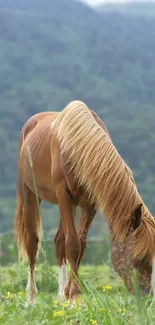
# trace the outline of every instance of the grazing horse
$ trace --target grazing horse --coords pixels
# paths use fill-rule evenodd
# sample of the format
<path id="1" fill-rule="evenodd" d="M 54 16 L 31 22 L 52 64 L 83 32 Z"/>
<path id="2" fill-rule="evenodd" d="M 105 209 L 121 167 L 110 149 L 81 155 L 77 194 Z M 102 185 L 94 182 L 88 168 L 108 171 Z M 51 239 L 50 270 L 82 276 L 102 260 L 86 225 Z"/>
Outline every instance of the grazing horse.
<path id="1" fill-rule="evenodd" d="M 20 137 L 18 161 L 18 173 L 17 196 L 16 209 L 15 230 L 19 251 L 19 255 L 24 259 L 28 259 L 30 264 L 30 268 L 26 290 L 28 294 L 28 301 L 34 303 L 37 290 L 35 283 L 34 272 L 35 261 L 38 248 L 40 234 L 42 227 L 41 218 L 39 214 L 39 206 L 42 200 L 55 204 L 58 204 L 57 186 L 55 186 L 55 181 L 56 174 L 54 170 L 57 166 L 58 160 L 61 160 L 57 156 L 57 147 L 56 140 L 51 131 L 51 124 L 60 113 L 58 112 L 42 112 L 31 117 L 25 124 L 22 129 Z M 81 207 L 82 213 L 80 218 L 80 222 L 78 230 L 78 245 L 80 245 L 80 252 L 78 262 L 79 265 L 85 249 L 88 232 L 92 221 L 96 212 L 95 204 L 89 204 L 89 200 L 81 187 L 77 188 L 76 181 L 72 179 L 71 175 L 67 176 L 72 187 L 72 194 L 66 186 L 66 192 L 69 199 L 73 198 L 71 203 L 73 216 L 75 217 L 77 204 Z M 65 298 L 76 296 L 80 290 L 76 282 L 71 281 L 72 275 L 70 272 L 70 277 L 66 289 L 67 277 L 67 260 L 66 253 L 68 253 L 68 257 L 73 254 L 70 242 L 65 245 L 65 236 L 61 219 L 59 228 L 55 237 L 56 252 L 59 268 L 59 297 L 63 301 L 65 287 Z M 103 123 L 94 111 L 91 112 L 95 119 L 108 134 L 108 131 Z M 64 172 L 61 166 L 57 177 L 62 177 L 66 183 L 67 168 Z M 51 151 L 51 144 L 54 137 L 55 142 Z M 30 152 L 32 156 L 28 157 L 28 148 L 30 148 Z M 74 197 L 73 192 L 76 192 L 76 197 Z M 77 265 L 72 268 L 76 270 Z M 36 198 L 36 193 L 38 196 L 38 201 Z M 68 241 L 72 240 L 69 237 Z M 72 257 L 74 264 L 74 257 Z"/>
<path id="2" fill-rule="evenodd" d="M 98 116 L 83 103 L 79 101 L 73 101 L 60 113 L 45 112 L 36 115 L 27 121 L 22 130 L 19 147 L 18 168 L 17 203 L 15 225 L 15 229 L 20 255 L 28 258 L 30 265 L 27 287 L 29 302 L 34 302 L 37 292 L 34 275 L 35 260 L 38 248 L 39 234 L 41 227 L 41 219 L 39 215 L 39 209 L 36 197 L 35 179 L 39 204 L 43 200 L 59 205 L 61 219 L 59 229 L 55 238 L 56 253 L 60 269 L 60 283 L 65 270 L 66 258 L 69 262 L 71 269 L 69 281 L 64 289 L 64 283 L 61 283 L 61 296 L 64 291 L 66 298 L 75 298 L 80 291 L 76 279 L 78 269 L 86 244 L 88 230 L 98 208 L 102 210 L 108 219 L 112 235 L 112 260 L 114 267 L 119 274 L 123 276 L 127 288 L 132 291 L 130 272 L 135 266 L 139 272 L 141 286 L 147 293 L 150 289 L 152 279 L 152 290 L 154 286 L 154 265 L 155 243 L 155 223 L 153 218 L 140 197 L 131 171 L 119 155 L 110 138 L 108 131 Z M 78 204 L 82 210 L 78 232 L 75 227 L 75 211 Z M 27 151 L 28 146 L 31 150 L 32 160 L 30 163 Z"/>

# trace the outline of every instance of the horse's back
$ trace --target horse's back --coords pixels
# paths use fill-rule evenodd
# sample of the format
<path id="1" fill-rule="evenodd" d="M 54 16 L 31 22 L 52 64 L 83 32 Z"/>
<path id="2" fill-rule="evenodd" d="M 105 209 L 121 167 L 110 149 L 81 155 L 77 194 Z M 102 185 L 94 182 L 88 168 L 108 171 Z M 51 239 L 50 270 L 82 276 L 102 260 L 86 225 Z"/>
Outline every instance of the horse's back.
<path id="1" fill-rule="evenodd" d="M 48 123 L 48 119 L 50 123 L 57 117 L 59 113 L 57 112 L 40 112 L 30 117 L 26 122 L 23 127 L 21 131 L 23 141 L 25 140 L 27 136 L 38 124 L 40 122 L 44 120 L 46 120 L 46 123 Z"/>

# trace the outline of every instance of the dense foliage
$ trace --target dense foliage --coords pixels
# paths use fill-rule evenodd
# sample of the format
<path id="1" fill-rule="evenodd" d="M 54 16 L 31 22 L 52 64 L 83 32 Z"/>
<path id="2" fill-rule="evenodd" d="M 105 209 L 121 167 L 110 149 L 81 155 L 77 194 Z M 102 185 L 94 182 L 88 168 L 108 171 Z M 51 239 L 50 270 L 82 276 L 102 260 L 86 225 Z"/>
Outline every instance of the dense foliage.
<path id="1" fill-rule="evenodd" d="M 133 170 L 138 187 L 143 198 L 150 209 L 155 214 L 154 184 L 155 160 L 154 144 L 155 140 L 155 94 L 154 90 L 155 80 L 155 18 L 125 16 L 118 13 L 109 12 L 102 14 L 75 1 L 67 0 L 36 0 L 18 1 L 0 0 L 0 109 L 0 218 L 1 226 L 0 231 L 6 231 L 12 227 L 15 203 L 17 163 L 17 149 L 20 131 L 25 121 L 34 113 L 46 110 L 61 110 L 71 99 L 78 99 L 83 100 L 100 115 L 110 131 L 114 143 L 122 156 Z M 44 205 L 43 214 L 46 214 L 45 229 L 55 228 L 58 222 L 56 207 L 49 210 L 49 206 Z M 93 233 L 98 234 L 99 227 L 98 223 Z"/>

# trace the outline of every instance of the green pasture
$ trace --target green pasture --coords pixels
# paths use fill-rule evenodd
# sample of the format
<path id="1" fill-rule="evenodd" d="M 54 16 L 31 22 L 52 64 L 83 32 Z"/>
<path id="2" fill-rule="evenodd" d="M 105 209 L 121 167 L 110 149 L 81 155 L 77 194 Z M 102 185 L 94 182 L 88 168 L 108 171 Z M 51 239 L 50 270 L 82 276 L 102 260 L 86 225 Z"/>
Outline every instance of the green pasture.
<path id="1" fill-rule="evenodd" d="M 83 293 L 79 298 L 76 305 L 73 305 L 68 302 L 60 303 L 57 296 L 57 266 L 51 266 L 46 262 L 36 265 L 36 279 L 39 292 L 37 299 L 36 306 L 25 307 L 26 299 L 25 289 L 27 278 L 27 265 L 22 262 L 9 266 L 0 266 L 0 325 L 46 325 L 50 324 L 57 325 L 71 325 L 75 324 L 86 325 L 93 324 L 100 325 L 104 324 L 123 325 L 147 324 L 151 325 L 155 325 L 155 303 L 150 297 L 140 298 L 138 289 L 138 285 L 135 284 L 135 296 L 129 295 L 121 279 L 113 271 L 110 262 L 99 266 L 81 266 L 79 274 L 80 276 L 80 283 Z"/>

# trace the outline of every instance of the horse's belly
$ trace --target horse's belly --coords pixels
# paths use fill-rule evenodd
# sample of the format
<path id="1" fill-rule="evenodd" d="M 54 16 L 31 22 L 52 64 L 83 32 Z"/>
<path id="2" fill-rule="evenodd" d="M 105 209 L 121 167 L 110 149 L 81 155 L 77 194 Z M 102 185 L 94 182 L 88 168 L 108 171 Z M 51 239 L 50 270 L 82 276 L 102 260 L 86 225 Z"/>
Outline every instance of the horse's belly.
<path id="1" fill-rule="evenodd" d="M 57 204 L 58 204 L 55 191 L 52 189 L 46 190 L 48 189 L 40 188 L 38 191 L 38 195 L 41 199 L 50 203 Z"/>
<path id="2" fill-rule="evenodd" d="M 37 179 L 35 179 L 35 184 L 34 181 L 31 179 L 25 179 L 24 181 L 25 183 L 33 193 L 38 195 L 40 199 L 46 201 L 50 203 L 57 204 L 56 192 L 55 191 L 54 187 L 52 188 L 47 188 L 47 184 L 44 185 L 43 183 L 38 185 Z"/>

